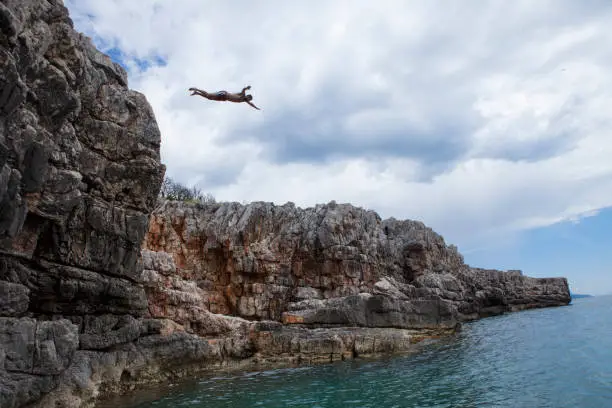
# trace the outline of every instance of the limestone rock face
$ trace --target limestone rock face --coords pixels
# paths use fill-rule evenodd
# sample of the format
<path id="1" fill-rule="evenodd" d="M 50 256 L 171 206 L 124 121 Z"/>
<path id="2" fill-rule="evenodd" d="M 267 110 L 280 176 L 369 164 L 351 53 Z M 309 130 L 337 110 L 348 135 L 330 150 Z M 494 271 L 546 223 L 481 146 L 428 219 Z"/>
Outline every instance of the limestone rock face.
<path id="1" fill-rule="evenodd" d="M 160 134 L 151 108 L 143 95 L 128 89 L 126 72 L 106 56 L 97 51 L 89 39 L 75 32 L 67 11 L 60 0 L 1 0 L 0 5 L 0 406 L 9 408 L 35 402 L 57 386 L 70 365 L 79 363 L 78 348 L 98 349 L 133 339 L 144 329 L 130 326 L 130 322 L 117 323 L 117 330 L 97 336 L 93 333 L 79 334 L 89 326 L 78 322 L 101 319 L 105 315 L 131 315 L 133 320 L 148 313 L 148 302 L 140 280 L 142 268 L 140 247 L 148 226 L 148 215 L 154 206 L 164 172 L 159 155 Z"/>
<path id="2" fill-rule="evenodd" d="M 0 318 L 0 363 L 4 372 L 0 374 L 0 406 L 4 407 L 21 406 L 35 401 L 58 385 L 58 376 L 68 368 L 74 356 L 78 346 L 78 328 L 66 320 L 40 322 L 30 318 Z"/>
<path id="3" fill-rule="evenodd" d="M 289 203 L 280 207 L 269 203 L 236 204 L 226 203 L 205 205 L 165 202 L 151 215 L 149 231 L 144 244 L 146 257 L 164 266 L 162 273 L 148 275 L 150 280 L 160 282 L 165 295 L 158 290 L 148 289 L 150 308 L 157 308 L 162 316 L 175 315 L 176 311 L 168 312 L 179 301 L 200 309 L 256 321 L 267 320 L 311 326 L 329 326 L 388 327 L 408 329 L 452 328 L 459 322 L 508 311 L 567 304 L 570 300 L 568 284 L 564 278 L 535 279 L 524 276 L 520 271 L 503 271 L 476 269 L 466 265 L 455 247 L 445 243 L 442 237 L 421 223 L 413 221 L 383 220 L 375 213 L 348 205 L 332 203 L 302 210 Z M 196 319 L 183 316 L 181 324 L 196 323 Z M 169 253 L 176 264 L 176 273 L 170 268 Z"/>

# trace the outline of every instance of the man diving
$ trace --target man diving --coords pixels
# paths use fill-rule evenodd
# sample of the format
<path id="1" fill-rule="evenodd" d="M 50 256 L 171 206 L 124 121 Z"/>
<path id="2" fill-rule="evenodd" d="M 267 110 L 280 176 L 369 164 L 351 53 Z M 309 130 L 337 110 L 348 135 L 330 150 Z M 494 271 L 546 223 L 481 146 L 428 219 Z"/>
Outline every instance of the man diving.
<path id="1" fill-rule="evenodd" d="M 253 96 L 249 94 L 247 96 L 246 91 L 250 89 L 251 85 L 244 87 L 240 93 L 231 93 L 224 90 L 214 93 L 210 93 L 199 89 L 194 87 L 188 89 L 192 92 L 190 96 L 198 95 L 213 101 L 228 101 L 232 102 L 239 103 L 245 102 L 254 108 L 260 111 L 260 109 L 252 103 Z"/>

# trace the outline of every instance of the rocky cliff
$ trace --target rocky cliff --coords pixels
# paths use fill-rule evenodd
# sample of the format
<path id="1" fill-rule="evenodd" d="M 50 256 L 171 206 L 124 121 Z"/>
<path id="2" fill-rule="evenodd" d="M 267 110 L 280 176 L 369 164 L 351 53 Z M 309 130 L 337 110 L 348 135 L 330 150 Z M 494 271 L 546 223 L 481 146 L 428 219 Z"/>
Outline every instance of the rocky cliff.
<path id="1" fill-rule="evenodd" d="M 152 111 L 144 96 L 128 89 L 125 70 L 96 50 L 89 39 L 75 32 L 61 0 L 0 0 L 0 407 L 90 407 L 96 399 L 140 385 L 216 367 L 327 361 L 383 352 L 411 350 L 419 340 L 452 332 L 461 321 L 524 308 L 568 304 L 569 293 L 565 279 L 530 279 L 517 272 L 480 271 L 465 265 L 459 253 L 421 223 L 380 219 L 375 213 L 334 203 L 307 209 L 261 203 L 193 205 L 165 202 L 154 211 L 164 170 L 159 157 L 160 134 Z"/>
<path id="2" fill-rule="evenodd" d="M 460 322 L 510 311 L 567 304 L 570 300 L 567 282 L 562 278 L 537 279 L 524 276 L 520 271 L 505 272 L 472 268 L 465 264 L 456 247 L 447 245 L 442 237 L 423 224 L 415 221 L 382 220 L 376 213 L 345 204 L 331 203 L 305 209 L 297 208 L 291 203 L 281 206 L 265 203 L 242 205 L 237 203 L 199 204 L 165 202 L 152 215 L 144 249 L 146 258 L 164 256 L 165 262 L 145 262 L 145 283 L 151 316 L 169 317 L 195 334 L 209 327 L 201 311 L 239 317 L 251 321 L 274 320 L 287 326 L 314 327 L 371 327 L 409 329 L 452 329 Z"/>
<path id="3" fill-rule="evenodd" d="M 144 96 L 127 89 L 127 76 L 123 69 L 95 49 L 90 40 L 76 33 L 61 0 L 1 0 L 0 5 L 0 407 L 12 408 L 37 401 L 46 393 L 57 388 L 68 371 L 87 363 L 87 351 L 103 348 L 106 329 L 129 323 L 148 313 L 146 293 L 139 281 L 142 269 L 140 247 L 148 226 L 148 215 L 156 201 L 164 170 L 159 157 L 160 134 L 151 109 Z M 87 374 L 81 374 L 80 380 L 89 381 Z"/>

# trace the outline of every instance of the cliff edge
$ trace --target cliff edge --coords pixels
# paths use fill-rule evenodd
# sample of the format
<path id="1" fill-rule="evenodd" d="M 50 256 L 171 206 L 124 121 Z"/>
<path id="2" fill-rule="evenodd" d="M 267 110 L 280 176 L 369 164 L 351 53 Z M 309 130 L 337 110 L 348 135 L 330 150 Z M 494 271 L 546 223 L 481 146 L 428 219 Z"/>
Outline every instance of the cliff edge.
<path id="1" fill-rule="evenodd" d="M 454 332 L 460 322 L 509 311 L 567 304 L 570 300 L 566 279 L 530 279 L 517 271 L 505 272 L 474 269 L 465 264 L 460 254 L 431 229 L 415 221 L 382 220 L 373 212 L 334 203 L 307 209 L 261 203 L 189 204 L 157 201 L 165 169 L 159 158 L 160 136 L 152 109 L 143 95 L 128 89 L 126 72 L 94 47 L 88 38 L 76 32 L 61 0 L 0 0 L 0 407 L 91 407 L 98 398 L 124 392 L 135 387 L 218 367 L 240 367 L 337 360 L 370 354 L 412 350 L 421 340 Z"/>

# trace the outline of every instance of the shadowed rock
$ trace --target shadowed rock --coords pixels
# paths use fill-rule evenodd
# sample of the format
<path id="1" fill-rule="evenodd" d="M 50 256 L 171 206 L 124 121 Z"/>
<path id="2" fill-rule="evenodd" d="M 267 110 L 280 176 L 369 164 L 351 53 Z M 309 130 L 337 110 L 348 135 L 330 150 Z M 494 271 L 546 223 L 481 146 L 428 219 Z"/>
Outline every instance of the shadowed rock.
<path id="1" fill-rule="evenodd" d="M 99 349 L 134 340 L 144 332 L 143 323 L 119 325 L 113 332 L 96 335 L 87 332 L 80 338 L 77 326 L 62 318 L 104 314 L 143 316 L 148 310 L 144 289 L 138 281 L 141 274 L 140 247 L 148 226 L 148 215 L 155 203 L 164 170 L 159 160 L 160 134 L 152 111 L 144 96 L 128 89 L 125 70 L 94 48 L 90 40 L 74 31 L 66 9 L 60 0 L 2 0 L 0 4 L 0 317 L 0 406 L 10 408 L 37 402 L 47 393 L 58 386 L 71 365 L 80 365 L 77 348 Z M 79 406 L 79 400 L 66 393 L 58 406 Z M 91 371 L 80 383 L 89 388 Z"/>

